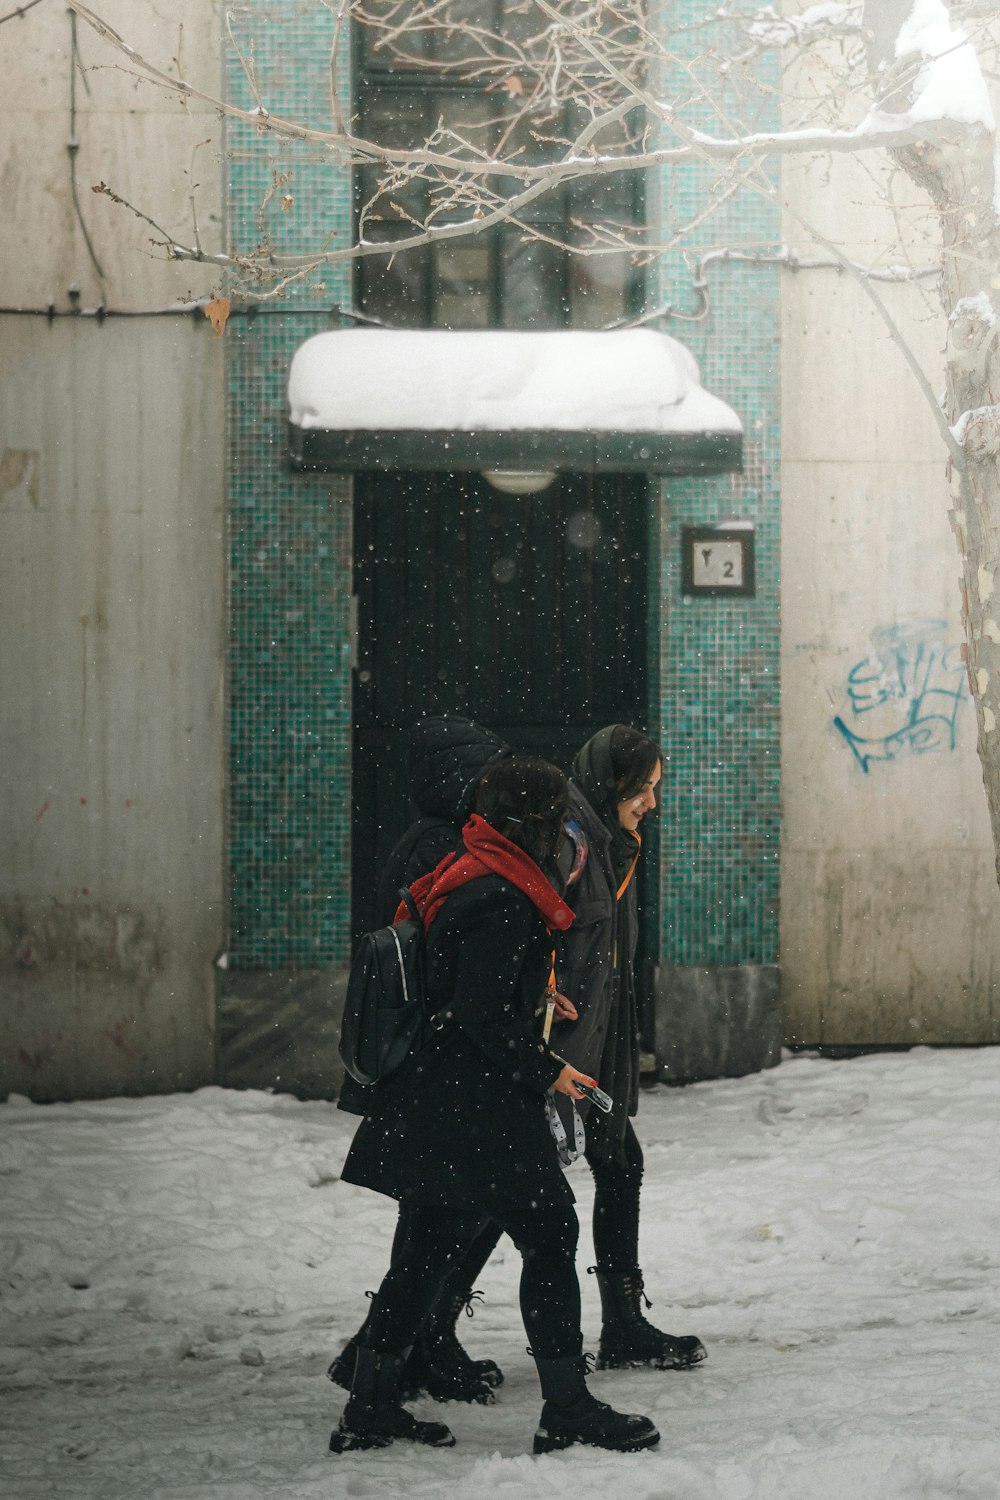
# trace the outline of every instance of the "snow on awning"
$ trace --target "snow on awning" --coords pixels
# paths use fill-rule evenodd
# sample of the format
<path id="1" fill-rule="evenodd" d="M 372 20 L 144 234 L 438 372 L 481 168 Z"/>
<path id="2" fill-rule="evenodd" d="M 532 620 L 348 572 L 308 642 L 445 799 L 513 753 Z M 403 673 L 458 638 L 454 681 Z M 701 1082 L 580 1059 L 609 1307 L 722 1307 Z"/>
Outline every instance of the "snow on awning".
<path id="1" fill-rule="evenodd" d="M 499 468 L 672 473 L 713 472 L 737 469 L 741 462 L 742 426 L 734 410 L 702 387 L 694 356 L 672 337 L 650 330 L 528 332 L 352 329 L 321 333 L 307 340 L 294 354 L 289 376 L 290 457 L 294 467 L 345 472 L 364 469 L 430 468 L 453 471 Z"/>

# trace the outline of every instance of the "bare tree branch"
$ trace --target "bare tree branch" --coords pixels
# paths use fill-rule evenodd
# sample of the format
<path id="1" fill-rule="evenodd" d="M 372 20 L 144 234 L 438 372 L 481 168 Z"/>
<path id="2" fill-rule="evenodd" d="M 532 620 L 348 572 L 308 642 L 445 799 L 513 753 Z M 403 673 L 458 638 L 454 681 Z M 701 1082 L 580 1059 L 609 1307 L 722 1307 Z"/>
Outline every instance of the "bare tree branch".
<path id="1" fill-rule="evenodd" d="M 41 2 L 41 0 L 26 0 L 26 3 L 19 6 L 12 11 L 0 17 L 0 24 L 15 19 L 22 18 L 35 6 Z"/>

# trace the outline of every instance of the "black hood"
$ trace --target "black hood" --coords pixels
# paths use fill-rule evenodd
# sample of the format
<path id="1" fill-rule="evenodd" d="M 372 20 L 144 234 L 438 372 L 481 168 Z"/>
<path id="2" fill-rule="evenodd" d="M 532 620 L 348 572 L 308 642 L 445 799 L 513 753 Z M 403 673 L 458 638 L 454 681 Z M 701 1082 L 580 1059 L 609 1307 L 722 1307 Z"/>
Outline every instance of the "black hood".
<path id="1" fill-rule="evenodd" d="M 509 747 L 495 735 L 469 719 L 455 715 L 425 717 L 410 730 L 407 759 L 408 795 L 421 816 L 442 818 L 463 825 L 473 810 L 477 785 L 486 769 L 496 761 L 512 753 Z"/>

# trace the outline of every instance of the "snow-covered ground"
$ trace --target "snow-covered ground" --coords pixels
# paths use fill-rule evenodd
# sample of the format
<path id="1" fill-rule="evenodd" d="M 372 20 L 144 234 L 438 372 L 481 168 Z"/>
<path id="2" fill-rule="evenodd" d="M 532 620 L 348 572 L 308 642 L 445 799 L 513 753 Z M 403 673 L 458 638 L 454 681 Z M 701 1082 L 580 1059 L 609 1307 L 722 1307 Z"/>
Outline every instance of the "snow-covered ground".
<path id="1" fill-rule="evenodd" d="M 329 1105 L 210 1088 L 192 1095 L 37 1107 L 17 1097 L 0 1107 L 0 1495 L 16 1500 L 39 1496 L 136 1500 L 310 1500 L 314 1497 L 629 1496 L 631 1500 L 918 1500 L 995 1500 L 1000 1493 L 1000 1207 L 997 1189 L 1000 1049 L 880 1055 L 841 1063 L 800 1055 L 766 1075 L 644 1094 L 637 1124 L 647 1160 L 642 1239 L 647 1282 L 661 1326 L 703 1337 L 710 1359 L 696 1371 L 605 1373 L 592 1378 L 598 1396 L 654 1416 L 663 1434 L 659 1450 L 621 1458 L 582 1448 L 535 1460 L 529 1450 L 540 1398 L 516 1310 L 517 1255 L 506 1240 L 481 1279 L 487 1302 L 462 1331 L 471 1352 L 496 1356 L 508 1375 L 494 1408 L 420 1405 L 454 1427 L 457 1448 L 432 1452 L 402 1444 L 374 1453 L 327 1457 L 327 1436 L 344 1399 L 323 1371 L 359 1319 L 385 1265 L 395 1206 L 337 1180 L 353 1121 Z M 599 1322 L 587 1227 L 580 1252 L 588 1346 L 595 1346 Z M 590 1211 L 590 1173 L 572 1169 L 582 1215 Z"/>

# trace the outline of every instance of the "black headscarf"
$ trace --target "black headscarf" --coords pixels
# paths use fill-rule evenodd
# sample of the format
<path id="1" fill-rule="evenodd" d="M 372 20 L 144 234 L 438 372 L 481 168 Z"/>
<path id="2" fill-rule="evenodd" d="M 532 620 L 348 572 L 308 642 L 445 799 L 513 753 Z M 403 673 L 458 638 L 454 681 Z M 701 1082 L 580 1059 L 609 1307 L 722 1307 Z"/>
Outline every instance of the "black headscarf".
<path id="1" fill-rule="evenodd" d="M 611 991 L 609 1014 L 600 1068 L 601 1086 L 612 1096 L 616 1107 L 608 1117 L 590 1109 L 586 1126 L 591 1157 L 599 1161 L 625 1163 L 624 1141 L 629 1118 L 637 1109 L 639 1060 L 637 1003 L 632 962 L 622 962 Z M 610 834 L 608 856 L 617 891 L 621 888 L 636 858 L 640 844 L 638 837 L 621 826 L 618 816 L 618 782 L 613 765 L 612 738 L 619 725 L 608 725 L 583 745 L 572 763 L 572 778 Z M 625 896 L 618 899 L 614 923 L 614 944 L 621 956 L 631 954 L 635 940 L 636 910 L 634 886 Z"/>
<path id="2" fill-rule="evenodd" d="M 612 752 L 612 738 L 619 725 L 610 725 L 597 732 L 577 753 L 572 766 L 572 777 L 608 830 L 611 836 L 609 855 L 618 888 L 622 884 L 636 857 L 639 841 L 635 835 L 622 827 L 618 815 L 618 779 L 615 775 Z"/>

